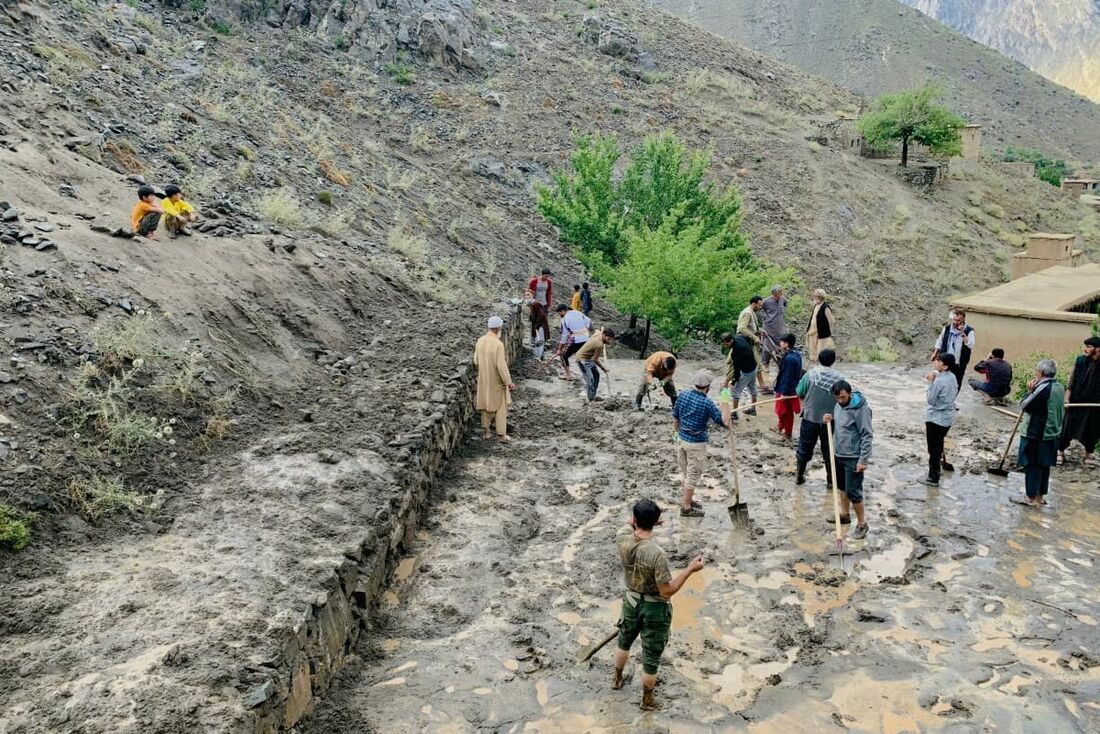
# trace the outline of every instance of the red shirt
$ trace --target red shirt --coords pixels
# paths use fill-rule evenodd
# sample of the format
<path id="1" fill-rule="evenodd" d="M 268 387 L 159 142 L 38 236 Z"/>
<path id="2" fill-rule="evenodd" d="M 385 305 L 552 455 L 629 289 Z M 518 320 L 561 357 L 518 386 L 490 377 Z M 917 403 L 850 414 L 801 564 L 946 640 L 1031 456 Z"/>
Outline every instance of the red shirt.
<path id="1" fill-rule="evenodd" d="M 547 310 L 552 309 L 554 304 L 552 296 L 552 279 L 549 277 L 545 277 L 546 289 L 546 306 Z M 544 276 L 535 276 L 529 282 L 528 289 L 532 294 L 536 294 L 540 279 Z"/>

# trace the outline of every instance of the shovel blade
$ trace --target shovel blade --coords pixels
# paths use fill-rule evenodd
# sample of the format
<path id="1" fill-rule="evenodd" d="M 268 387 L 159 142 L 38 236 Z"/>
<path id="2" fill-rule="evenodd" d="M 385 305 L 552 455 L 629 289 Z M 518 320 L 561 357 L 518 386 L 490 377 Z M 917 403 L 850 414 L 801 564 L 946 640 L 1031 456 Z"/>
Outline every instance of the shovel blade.
<path id="1" fill-rule="evenodd" d="M 999 466 L 995 467 L 992 466 L 987 468 L 988 473 L 996 476 L 1005 477 L 1009 477 L 1009 471 Z"/>
<path id="2" fill-rule="evenodd" d="M 742 526 L 748 525 L 750 521 L 747 503 L 741 503 L 727 505 L 727 510 L 731 520 L 735 525 Z"/>

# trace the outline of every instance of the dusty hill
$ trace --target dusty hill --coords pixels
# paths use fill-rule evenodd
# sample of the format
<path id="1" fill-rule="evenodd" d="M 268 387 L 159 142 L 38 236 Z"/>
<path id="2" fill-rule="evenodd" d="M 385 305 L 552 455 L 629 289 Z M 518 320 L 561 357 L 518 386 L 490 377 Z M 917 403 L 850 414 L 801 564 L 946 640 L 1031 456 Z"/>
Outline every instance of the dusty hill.
<path id="1" fill-rule="evenodd" d="M 288 630 L 364 532 L 386 534 L 399 504 L 395 488 L 420 468 L 413 449 L 454 394 L 456 376 L 490 307 L 519 294 L 522 277 L 549 263 L 565 286 L 581 277 L 576 264 L 533 210 L 531 187 L 567 159 L 574 131 L 616 132 L 630 145 L 652 131 L 671 129 L 695 146 L 715 149 L 714 178 L 743 188 L 753 246 L 762 255 L 799 268 L 808 284 L 833 291 L 845 352 L 880 343 L 879 353 L 924 346 L 949 294 L 1002 280 L 1010 256 L 1028 228 L 1083 231 L 1094 254 L 1100 241 L 1095 217 L 1038 181 L 1017 182 L 987 170 L 929 192 L 913 189 L 881 165 L 854 158 L 819 131 L 859 103 L 851 93 L 633 2 L 515 2 L 314 2 L 16 3 L 0 2 L 0 239 L 0 319 L 6 358 L 0 369 L 0 502 L 38 514 L 29 549 L 1 556 L 0 726 L 29 731 L 216 731 L 248 716 L 239 703 L 272 663 L 275 633 Z M 128 221 L 138 180 L 181 183 L 208 218 L 193 238 L 150 242 L 109 236 Z M 621 318 L 601 309 L 600 322 Z"/>
<path id="2" fill-rule="evenodd" d="M 907 4 L 967 36 L 1024 64 L 1033 70 L 1095 101 L 1100 101 L 1100 5 L 1092 0 L 1004 0 L 997 2 L 982 0 L 902 0 Z"/>
<path id="3" fill-rule="evenodd" d="M 1100 106 L 1076 94 L 929 17 L 894 0 L 842 0 L 826 3 L 809 0 L 697 0 L 687 3 L 676 0 L 655 0 L 656 5 L 691 19 L 709 31 L 740 42 L 868 96 L 918 85 L 929 79 L 939 80 L 947 87 L 950 103 L 961 114 L 987 128 L 986 147 L 1025 146 L 1079 162 L 1100 162 L 1100 144 L 1094 131 L 1100 130 Z M 994 13 L 990 22 L 1001 24 L 1001 13 Z"/>

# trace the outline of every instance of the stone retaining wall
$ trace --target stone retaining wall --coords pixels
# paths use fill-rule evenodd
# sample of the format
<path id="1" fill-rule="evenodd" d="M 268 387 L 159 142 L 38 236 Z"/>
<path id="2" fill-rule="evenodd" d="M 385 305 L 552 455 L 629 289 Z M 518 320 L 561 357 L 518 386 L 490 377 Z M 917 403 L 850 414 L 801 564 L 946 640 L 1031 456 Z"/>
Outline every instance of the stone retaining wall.
<path id="1" fill-rule="evenodd" d="M 460 366 L 448 381 L 445 408 L 426 419 L 415 432 L 400 438 L 408 456 L 406 465 L 397 473 L 401 499 L 385 521 L 376 527 L 364 528 L 364 538 L 358 546 L 345 552 L 345 561 L 335 569 L 317 598 L 293 629 L 288 630 L 280 653 L 271 664 L 271 678 L 245 696 L 243 705 L 254 713 L 254 734 L 275 734 L 289 730 L 297 724 L 327 688 L 354 647 L 382 593 L 400 547 L 413 536 L 435 480 L 464 435 L 474 411 L 477 375 L 471 359 Z M 522 321 L 519 308 L 510 314 L 501 314 L 506 322 L 501 334 L 511 363 L 522 350 Z"/>

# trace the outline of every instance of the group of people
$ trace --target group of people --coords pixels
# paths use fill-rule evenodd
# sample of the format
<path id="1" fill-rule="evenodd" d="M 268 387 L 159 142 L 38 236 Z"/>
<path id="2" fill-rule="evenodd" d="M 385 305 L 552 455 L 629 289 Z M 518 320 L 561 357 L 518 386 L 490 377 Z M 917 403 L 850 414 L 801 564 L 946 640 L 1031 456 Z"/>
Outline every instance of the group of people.
<path id="1" fill-rule="evenodd" d="M 197 213 L 193 205 L 184 200 L 180 187 L 176 185 L 165 186 L 163 199 L 157 193 L 151 186 L 143 185 L 137 190 L 138 201 L 131 212 L 131 230 L 134 235 L 152 239 L 158 239 L 158 230 L 162 221 L 170 238 L 174 239 L 179 236 L 191 236 L 191 231 L 187 228 L 197 219 Z"/>
<path id="2" fill-rule="evenodd" d="M 656 351 L 645 362 L 634 399 L 637 409 L 654 389 L 662 389 L 671 402 L 677 461 L 682 481 L 680 515 L 688 519 L 706 516 L 694 493 L 706 469 L 706 453 L 711 425 L 730 429 L 741 411 L 754 415 L 759 393 L 774 393 L 777 432 L 792 438 L 794 415 L 802 416 L 795 453 L 795 484 L 805 484 L 807 467 L 818 449 L 824 462 L 827 488 L 837 488 L 841 524 L 856 523 L 851 537 L 862 540 L 870 531 L 864 507 L 864 479 L 872 461 L 874 438 L 872 411 L 868 399 L 835 368 L 837 357 L 833 339 L 833 314 L 824 291 L 817 291 L 805 341 L 810 370 L 804 371 L 796 337 L 786 327 L 787 300 L 781 286 L 774 287 L 769 298 L 753 297 L 739 318 L 736 331 L 721 335 L 727 363 L 718 405 L 709 395 L 717 379 L 708 369 L 694 374 L 689 391 L 677 392 L 673 379 L 678 361 L 671 352 Z M 655 708 L 654 690 L 659 663 L 670 634 L 671 600 L 691 575 L 704 568 L 701 556 L 673 577 L 666 551 L 653 540 L 654 528 L 661 524 L 662 509 L 652 500 L 643 499 L 635 503 L 628 523 L 615 538 L 626 582 L 614 662 L 613 687 L 621 689 L 630 648 L 640 636 L 642 643 L 642 707 Z M 1056 379 L 1057 367 L 1052 360 L 1040 360 L 1023 400 L 1018 460 L 1025 476 L 1026 505 L 1045 505 L 1051 467 L 1064 459 L 1065 450 L 1075 439 L 1085 446 L 1085 465 L 1096 466 L 1094 451 L 1100 439 L 1100 409 L 1072 410 L 1072 405 L 1100 403 L 1100 336 L 1086 339 L 1065 390 Z M 962 310 L 954 310 L 932 348 L 925 411 L 928 470 L 923 482 L 935 487 L 944 471 L 954 470 L 945 453 L 946 438 L 955 418 L 957 397 L 976 346 L 976 335 Z M 590 300 L 578 303 L 556 307 L 561 318 L 558 354 L 570 379 L 570 359 L 575 357 L 585 379 L 588 400 L 595 400 L 606 346 L 615 339 L 612 330 L 591 331 Z M 506 413 L 512 384 L 500 335 L 501 319 L 489 320 L 489 333 L 479 339 L 474 359 L 479 369 L 477 404 L 486 438 L 495 419 L 499 438 L 506 441 Z M 995 348 L 973 368 L 980 377 L 967 383 L 987 401 L 1002 401 L 1012 393 L 1013 371 L 1001 348 Z M 543 315 L 552 295 L 548 271 L 531 281 L 529 291 L 543 308 L 531 308 L 533 338 L 536 327 L 550 333 Z M 768 364 L 778 365 L 774 383 L 768 386 Z M 751 400 L 748 410 L 738 406 L 745 391 Z M 832 429 L 833 452 L 826 436 Z"/>

